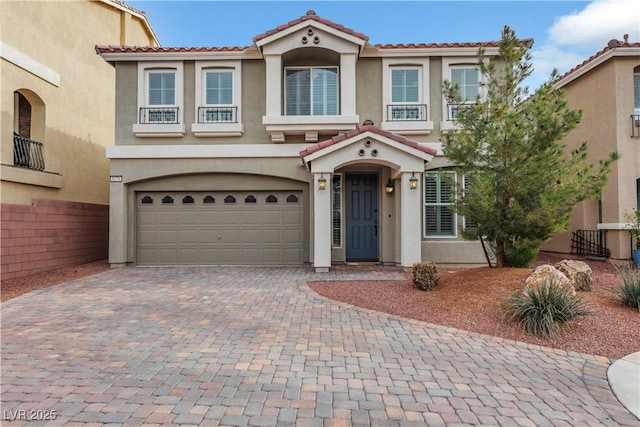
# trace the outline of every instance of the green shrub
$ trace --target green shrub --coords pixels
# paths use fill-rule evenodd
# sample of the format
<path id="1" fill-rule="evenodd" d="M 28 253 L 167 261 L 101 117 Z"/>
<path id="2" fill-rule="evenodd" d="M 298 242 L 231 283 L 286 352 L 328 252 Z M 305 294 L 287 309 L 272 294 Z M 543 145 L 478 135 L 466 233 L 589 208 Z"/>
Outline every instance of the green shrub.
<path id="1" fill-rule="evenodd" d="M 640 270 L 632 266 L 617 268 L 618 271 L 623 281 L 611 290 L 614 294 L 614 298 L 619 302 L 627 306 L 640 309 Z"/>
<path id="2" fill-rule="evenodd" d="M 580 298 L 571 295 L 569 287 L 561 287 L 550 281 L 535 287 L 526 286 L 523 292 L 515 291 L 510 299 L 505 303 L 506 317 L 508 321 L 518 321 L 527 332 L 542 338 L 550 338 L 558 332 L 563 323 L 578 316 L 589 314 Z"/>
<path id="3" fill-rule="evenodd" d="M 413 285 L 419 289 L 424 290 L 431 290 L 439 284 L 439 277 L 436 265 L 430 262 L 424 262 L 420 263 L 415 263 L 412 268 L 413 274 Z"/>
<path id="4" fill-rule="evenodd" d="M 504 263 L 506 267 L 526 268 L 530 267 L 533 262 L 536 258 L 539 250 L 539 245 L 537 242 L 533 242 L 526 240 L 505 241 L 505 249 L 504 253 L 505 257 Z"/>

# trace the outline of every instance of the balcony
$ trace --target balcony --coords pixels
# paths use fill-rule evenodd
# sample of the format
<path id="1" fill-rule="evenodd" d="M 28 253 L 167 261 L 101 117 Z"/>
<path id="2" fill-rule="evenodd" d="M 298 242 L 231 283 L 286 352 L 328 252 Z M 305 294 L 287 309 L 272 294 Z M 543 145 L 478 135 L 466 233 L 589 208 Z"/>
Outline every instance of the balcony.
<path id="1" fill-rule="evenodd" d="M 228 107 L 198 107 L 198 123 L 237 123 L 237 107 L 233 106 Z"/>
<path id="2" fill-rule="evenodd" d="M 640 114 L 634 114 L 630 116 L 631 118 L 631 137 L 634 138 L 640 138 Z"/>
<path id="3" fill-rule="evenodd" d="M 473 104 L 448 104 L 447 107 L 447 120 L 450 121 L 456 121 L 458 116 L 459 112 L 465 109 L 468 109 L 473 108 Z"/>
<path id="4" fill-rule="evenodd" d="M 133 124 L 133 131 L 136 136 L 141 137 L 173 137 L 184 136 L 185 131 L 184 126 L 181 122 L 181 113 L 178 107 L 141 107 L 139 110 L 138 123 Z"/>
<path id="5" fill-rule="evenodd" d="M 237 106 L 225 106 L 223 107 L 198 107 L 197 123 L 191 123 L 191 130 L 196 137 L 218 137 L 241 136 L 244 131 L 239 112 Z"/>
<path id="6" fill-rule="evenodd" d="M 429 120 L 427 106 L 426 104 L 386 104 L 386 120 L 381 123 L 381 129 L 404 135 L 411 135 L 430 134 L 433 129 L 433 122 Z"/>
<path id="7" fill-rule="evenodd" d="M 139 114 L 139 124 L 175 124 L 179 123 L 178 118 L 178 107 L 166 107 L 162 108 L 154 107 L 141 107 Z"/>
<path id="8" fill-rule="evenodd" d="M 14 166 L 29 169 L 40 171 L 44 171 L 45 165 L 43 155 L 43 144 L 41 143 L 27 138 L 21 137 L 14 133 Z"/>
<path id="9" fill-rule="evenodd" d="M 391 105 L 387 105 L 387 121 L 427 121 L 427 105 L 423 104 L 404 105 Z"/>

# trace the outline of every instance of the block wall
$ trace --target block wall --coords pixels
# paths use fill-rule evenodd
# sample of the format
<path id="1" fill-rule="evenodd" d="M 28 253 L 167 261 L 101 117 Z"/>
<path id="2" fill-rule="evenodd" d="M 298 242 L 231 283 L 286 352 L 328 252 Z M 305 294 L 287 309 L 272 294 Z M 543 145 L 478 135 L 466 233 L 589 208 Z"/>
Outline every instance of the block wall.
<path id="1" fill-rule="evenodd" d="M 33 199 L 31 205 L 2 204 L 0 208 L 1 252 L 0 262 L 1 266 L 0 274 L 3 279 L 7 279 L 108 258 L 108 241 L 109 207 L 105 205 L 38 199 Z"/>

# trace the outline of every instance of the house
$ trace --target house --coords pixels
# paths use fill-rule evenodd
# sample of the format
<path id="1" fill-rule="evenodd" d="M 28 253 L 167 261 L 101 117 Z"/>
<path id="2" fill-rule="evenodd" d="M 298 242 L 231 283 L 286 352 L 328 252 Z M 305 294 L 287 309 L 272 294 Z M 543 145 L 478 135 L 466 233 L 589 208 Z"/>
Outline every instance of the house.
<path id="1" fill-rule="evenodd" d="M 5 279 L 106 258 L 108 250 L 109 163 L 105 156 L 105 147 L 114 143 L 115 72 L 111 66 L 95 55 L 95 44 L 101 42 L 157 46 L 158 42 L 144 14 L 119 2 L 107 0 L 85 1 L 71 2 L 39 2 L 17 1 L 3 2 L 0 15 L 2 31 L 0 46 L 1 68 L 1 160 L 0 171 L 2 256 L 1 261 L 1 276 Z"/>
<path id="2" fill-rule="evenodd" d="M 334 263 L 372 262 L 406 267 L 423 260 L 457 265 L 486 262 L 479 242 L 464 240 L 459 234 L 465 220 L 449 210 L 454 188 L 444 176 L 455 176 L 441 150 L 441 135 L 456 128 L 455 115 L 460 105 L 447 105 L 441 88 L 446 79 L 458 84 L 465 102 L 474 102 L 482 90 L 476 55 L 482 46 L 490 58 L 498 53 L 498 42 L 433 44 L 371 45 L 367 36 L 309 12 L 305 15 L 255 37 L 248 47 L 148 47 L 97 45 L 97 53 L 116 68 L 116 145 L 106 149 L 111 163 L 110 234 L 109 258 L 112 265 L 295 265 L 309 263 L 318 271 L 327 271 Z"/>
<path id="3" fill-rule="evenodd" d="M 620 154 L 620 159 L 614 163 L 612 172 L 599 200 L 586 201 L 576 206 L 572 215 L 570 231 L 557 235 L 543 246 L 544 250 L 568 254 L 604 257 L 621 260 L 631 258 L 631 243 L 629 233 L 624 230 L 628 219 L 624 217 L 640 207 L 640 42 L 630 43 L 626 34 L 622 40 L 611 40 L 606 47 L 562 76 L 555 85 L 565 91 L 570 107 L 583 110 L 582 122 L 563 141 L 568 150 L 576 149 L 583 141 L 589 142 L 589 158 L 594 162 L 607 157 L 609 152 L 616 151 Z"/>

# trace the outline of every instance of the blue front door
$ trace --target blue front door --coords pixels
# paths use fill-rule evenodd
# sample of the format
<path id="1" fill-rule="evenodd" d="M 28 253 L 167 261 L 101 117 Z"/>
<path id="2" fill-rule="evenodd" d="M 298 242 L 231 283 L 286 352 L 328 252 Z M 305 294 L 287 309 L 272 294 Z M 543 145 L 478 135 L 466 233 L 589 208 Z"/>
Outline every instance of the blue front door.
<path id="1" fill-rule="evenodd" d="M 351 262 L 364 261 L 379 261 L 378 236 L 378 193 L 377 186 L 378 178 L 377 174 L 363 173 L 346 174 L 345 200 L 346 215 L 346 260 Z"/>

